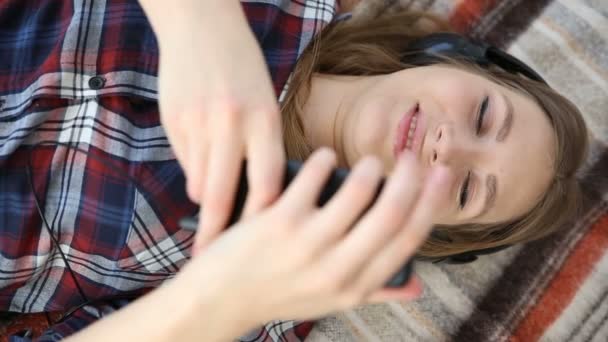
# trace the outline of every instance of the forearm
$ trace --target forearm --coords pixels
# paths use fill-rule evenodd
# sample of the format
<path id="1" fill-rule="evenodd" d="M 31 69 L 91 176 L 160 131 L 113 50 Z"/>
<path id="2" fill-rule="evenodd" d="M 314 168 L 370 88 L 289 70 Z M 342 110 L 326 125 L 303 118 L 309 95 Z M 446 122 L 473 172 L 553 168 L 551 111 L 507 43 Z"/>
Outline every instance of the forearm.
<path id="1" fill-rule="evenodd" d="M 243 321 L 229 312 L 231 305 L 222 296 L 214 294 L 206 288 L 190 286 L 181 280 L 169 283 L 141 298 L 124 308 L 102 319 L 67 340 L 72 342 L 83 341 L 89 342 L 124 341 L 225 341 L 232 340 L 245 332 L 251 326 L 245 326 Z M 195 289 L 199 294 L 191 295 Z"/>
<path id="2" fill-rule="evenodd" d="M 181 0 L 169 1 L 147 0 L 139 0 L 159 40 L 159 44 L 163 41 L 165 36 L 174 37 L 174 32 L 184 27 L 189 27 L 208 28 L 208 30 L 198 30 L 195 36 L 199 36 L 204 33 L 217 34 L 218 24 L 231 25 L 248 25 L 239 0 Z"/>

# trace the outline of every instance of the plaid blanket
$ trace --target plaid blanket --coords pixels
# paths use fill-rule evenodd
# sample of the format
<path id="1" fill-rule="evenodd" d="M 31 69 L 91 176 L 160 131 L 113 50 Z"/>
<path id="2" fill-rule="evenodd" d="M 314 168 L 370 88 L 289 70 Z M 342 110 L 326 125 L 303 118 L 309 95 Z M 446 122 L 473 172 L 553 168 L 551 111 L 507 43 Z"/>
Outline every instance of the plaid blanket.
<path id="1" fill-rule="evenodd" d="M 544 240 L 509 249 L 467 265 L 441 265 L 417 263 L 417 272 L 425 285 L 425 293 L 419 300 L 408 303 L 393 302 L 380 305 L 369 305 L 328 317 L 317 322 L 307 340 L 312 342 L 343 341 L 531 341 L 608 341 L 608 140 L 608 33 L 608 0 L 460 0 L 410 1 L 415 6 L 429 9 L 447 17 L 457 30 L 507 49 L 541 73 L 552 86 L 575 102 L 583 111 L 592 135 L 591 152 L 585 169 L 581 175 L 586 195 L 585 210 L 576 223 L 568 226 L 561 233 Z"/>

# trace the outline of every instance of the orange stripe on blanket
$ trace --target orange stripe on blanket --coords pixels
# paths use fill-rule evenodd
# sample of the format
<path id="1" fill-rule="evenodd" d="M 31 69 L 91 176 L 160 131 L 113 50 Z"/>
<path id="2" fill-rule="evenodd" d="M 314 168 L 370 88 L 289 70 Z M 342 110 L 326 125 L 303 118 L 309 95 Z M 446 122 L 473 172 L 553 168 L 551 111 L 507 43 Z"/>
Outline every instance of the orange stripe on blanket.
<path id="1" fill-rule="evenodd" d="M 467 33 L 473 25 L 475 25 L 483 15 L 487 13 L 495 7 L 498 1 L 496 0 L 465 0 L 460 2 L 450 16 L 449 23 L 458 33 Z"/>
<path id="2" fill-rule="evenodd" d="M 608 213 L 604 213 L 593 225 L 575 247 L 550 283 L 537 303 L 532 307 L 511 336 L 511 341 L 530 341 L 537 340 L 560 315 L 569 304 L 595 265 L 608 249 Z"/>

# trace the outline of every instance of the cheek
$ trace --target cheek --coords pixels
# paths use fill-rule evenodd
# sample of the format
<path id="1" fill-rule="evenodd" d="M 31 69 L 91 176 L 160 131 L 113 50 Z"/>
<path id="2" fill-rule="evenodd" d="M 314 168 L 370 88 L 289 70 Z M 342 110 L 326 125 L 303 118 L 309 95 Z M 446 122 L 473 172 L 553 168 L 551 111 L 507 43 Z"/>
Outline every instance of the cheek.
<path id="1" fill-rule="evenodd" d="M 388 115 L 389 111 L 383 111 L 372 108 L 367 108 L 369 109 L 361 111 L 356 124 L 356 128 L 353 135 L 353 141 L 357 151 L 363 155 L 369 154 L 373 154 L 378 156 L 382 154 L 388 139 L 392 135 L 390 131 L 390 116 Z"/>
<path id="2" fill-rule="evenodd" d="M 425 93 L 425 98 L 430 99 L 434 106 L 433 111 L 433 115 L 444 117 L 450 117 L 453 119 L 459 119 L 463 117 L 463 114 L 471 110 L 475 105 L 475 95 L 477 92 L 472 85 L 465 85 L 461 82 L 455 81 L 451 79 L 448 79 L 443 82 L 439 81 L 431 83 L 426 89 Z"/>
<path id="3" fill-rule="evenodd" d="M 345 118 L 342 146 L 343 144 L 347 166 L 351 167 L 362 157 L 368 155 L 374 155 L 381 158 L 386 163 L 390 159 L 387 153 L 389 140 L 392 135 L 390 131 L 391 123 L 391 110 L 395 107 L 395 103 L 388 98 L 376 97 L 363 97 L 353 105 Z"/>

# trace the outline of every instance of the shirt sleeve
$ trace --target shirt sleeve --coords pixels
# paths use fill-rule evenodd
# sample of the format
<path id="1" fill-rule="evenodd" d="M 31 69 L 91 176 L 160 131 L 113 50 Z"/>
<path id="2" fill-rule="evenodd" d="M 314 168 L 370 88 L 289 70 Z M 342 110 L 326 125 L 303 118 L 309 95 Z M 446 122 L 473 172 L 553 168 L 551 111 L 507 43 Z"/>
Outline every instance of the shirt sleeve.
<path id="1" fill-rule="evenodd" d="M 87 327 L 101 318 L 119 310 L 131 302 L 127 300 L 116 300 L 93 306 L 89 305 L 78 309 L 64 319 L 51 326 L 39 336 L 35 337 L 25 337 L 17 335 L 8 336 L 8 342 L 28 342 L 32 341 L 41 342 L 46 342 L 59 341 L 70 336 Z"/>

